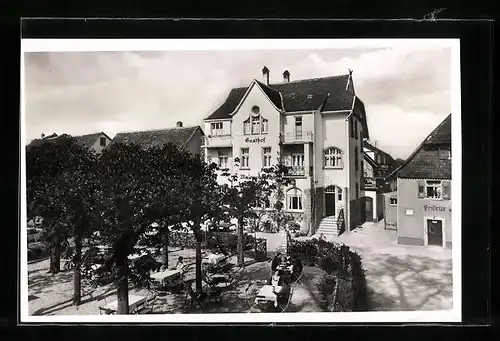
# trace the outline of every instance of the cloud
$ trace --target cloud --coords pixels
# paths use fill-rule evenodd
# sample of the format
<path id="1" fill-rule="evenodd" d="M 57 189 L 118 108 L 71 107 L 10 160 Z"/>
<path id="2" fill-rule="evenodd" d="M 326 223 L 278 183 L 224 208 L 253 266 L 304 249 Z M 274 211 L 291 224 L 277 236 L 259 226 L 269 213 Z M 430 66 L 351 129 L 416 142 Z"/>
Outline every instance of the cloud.
<path id="1" fill-rule="evenodd" d="M 350 49 L 270 51 L 179 51 L 157 52 L 106 52 L 28 53 L 25 58 L 26 128 L 27 142 L 42 133 L 61 132 L 79 134 L 104 131 L 113 137 L 116 132 L 171 127 L 180 119 L 187 125 L 201 125 L 204 118 L 220 105 L 232 87 L 248 85 L 253 78 L 260 79 L 262 66 L 266 65 L 271 71 L 271 82 L 282 82 L 282 71 L 289 69 L 292 80 L 345 74 L 352 68 L 356 93 L 365 103 L 371 137 L 397 157 L 406 157 L 450 111 L 450 51 L 443 49 L 422 49 L 398 48 L 394 49 Z"/>

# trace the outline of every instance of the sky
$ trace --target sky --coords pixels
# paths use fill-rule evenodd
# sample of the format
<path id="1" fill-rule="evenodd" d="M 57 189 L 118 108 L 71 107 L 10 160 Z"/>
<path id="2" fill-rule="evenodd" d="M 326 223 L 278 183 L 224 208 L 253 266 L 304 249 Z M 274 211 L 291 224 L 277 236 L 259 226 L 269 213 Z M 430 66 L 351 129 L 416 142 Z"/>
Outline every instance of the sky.
<path id="1" fill-rule="evenodd" d="M 289 69 L 291 81 L 310 78 L 347 74 L 349 69 L 353 70 L 355 93 L 365 104 L 370 141 L 396 158 L 406 158 L 437 125 L 451 113 L 451 48 L 405 47 L 369 49 L 277 50 L 215 51 L 93 52 L 25 52 L 25 114 L 26 144 L 43 134 L 62 133 L 77 135 L 103 131 L 112 138 L 117 132 L 157 129 L 172 127 L 180 120 L 186 126 L 203 125 L 203 120 L 224 101 L 232 87 L 247 86 L 253 78 L 261 80 L 261 71 L 264 65 L 270 69 L 270 82 L 282 82 L 282 72 Z"/>

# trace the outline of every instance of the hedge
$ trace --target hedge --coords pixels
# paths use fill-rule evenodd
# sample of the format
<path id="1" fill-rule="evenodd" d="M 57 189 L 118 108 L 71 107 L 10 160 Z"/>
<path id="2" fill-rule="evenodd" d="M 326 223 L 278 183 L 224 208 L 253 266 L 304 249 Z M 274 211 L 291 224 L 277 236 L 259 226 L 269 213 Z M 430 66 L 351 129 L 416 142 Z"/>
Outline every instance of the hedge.
<path id="1" fill-rule="evenodd" d="M 338 244 L 319 239 L 313 239 L 304 241 L 291 240 L 290 244 L 290 252 L 296 255 L 301 259 L 303 263 L 321 268 L 331 276 L 334 276 L 339 282 L 336 294 L 334 300 L 332 309 L 338 310 L 337 302 L 342 307 L 342 311 L 367 311 L 367 294 L 365 272 L 362 266 L 361 257 L 355 252 L 351 251 L 348 246 Z M 332 296 L 332 282 L 328 279 L 322 279 L 319 284 L 320 291 L 326 296 Z M 330 281 L 328 285 L 324 283 Z"/>
<path id="2" fill-rule="evenodd" d="M 221 243 L 229 253 L 236 253 L 237 247 L 237 234 L 230 232 L 208 232 L 202 234 L 202 243 L 204 247 L 209 250 L 216 250 Z M 169 246 L 173 246 L 185 248 L 196 248 L 196 242 L 193 234 L 191 233 L 176 231 L 171 231 L 169 234 Z M 255 238 L 249 234 L 244 234 L 244 239 L 243 241 L 245 250 L 253 250 L 255 247 Z M 262 242 L 258 237 L 257 241 L 260 243 Z"/>

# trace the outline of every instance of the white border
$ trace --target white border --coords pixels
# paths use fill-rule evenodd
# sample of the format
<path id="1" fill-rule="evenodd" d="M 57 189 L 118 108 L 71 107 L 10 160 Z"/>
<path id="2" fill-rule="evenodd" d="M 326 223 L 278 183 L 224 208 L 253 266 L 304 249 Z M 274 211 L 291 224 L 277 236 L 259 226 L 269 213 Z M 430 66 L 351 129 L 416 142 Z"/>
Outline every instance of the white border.
<path id="1" fill-rule="evenodd" d="M 114 51 L 217 50 L 265 50 L 288 49 L 310 49 L 385 48 L 398 47 L 451 48 L 451 80 L 453 160 L 452 165 L 452 199 L 453 205 L 452 218 L 454 222 L 453 245 L 453 310 L 443 311 L 382 312 L 263 314 L 194 314 L 107 316 L 94 315 L 90 316 L 28 316 L 27 246 L 25 225 L 21 224 L 20 285 L 20 321 L 38 323 L 107 323 L 111 322 L 128 323 L 260 323 L 301 323 L 408 322 L 412 323 L 431 322 L 461 322 L 461 141 L 460 49 L 459 39 L 231 39 L 229 44 L 227 39 L 145 39 L 141 40 L 111 39 L 107 40 L 45 39 L 21 39 L 21 132 L 20 136 L 21 154 L 21 193 L 26 193 L 25 148 L 25 125 L 24 52 Z M 21 222 L 26 222 L 26 195 L 21 195 Z"/>

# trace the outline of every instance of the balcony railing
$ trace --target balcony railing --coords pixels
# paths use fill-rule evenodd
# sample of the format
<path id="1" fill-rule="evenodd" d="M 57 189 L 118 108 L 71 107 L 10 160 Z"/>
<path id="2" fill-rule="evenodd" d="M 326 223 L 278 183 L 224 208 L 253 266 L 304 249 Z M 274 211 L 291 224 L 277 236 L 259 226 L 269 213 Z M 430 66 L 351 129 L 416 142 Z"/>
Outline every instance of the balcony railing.
<path id="1" fill-rule="evenodd" d="M 207 135 L 202 137 L 202 146 L 215 147 L 223 147 L 227 146 L 228 147 L 232 145 L 231 139 L 231 135 Z"/>
<path id="2" fill-rule="evenodd" d="M 301 132 L 287 132 L 281 135 L 281 142 L 284 143 L 298 143 L 313 142 L 313 133 L 310 131 L 303 131 Z"/>
<path id="3" fill-rule="evenodd" d="M 287 176 L 304 176 L 305 174 L 305 167 L 303 166 L 285 166 L 288 167 L 288 171 L 286 175 Z"/>
<path id="4" fill-rule="evenodd" d="M 364 178 L 364 188 L 367 189 L 375 189 L 383 187 L 385 183 L 384 184 L 384 179 L 380 178 Z"/>

